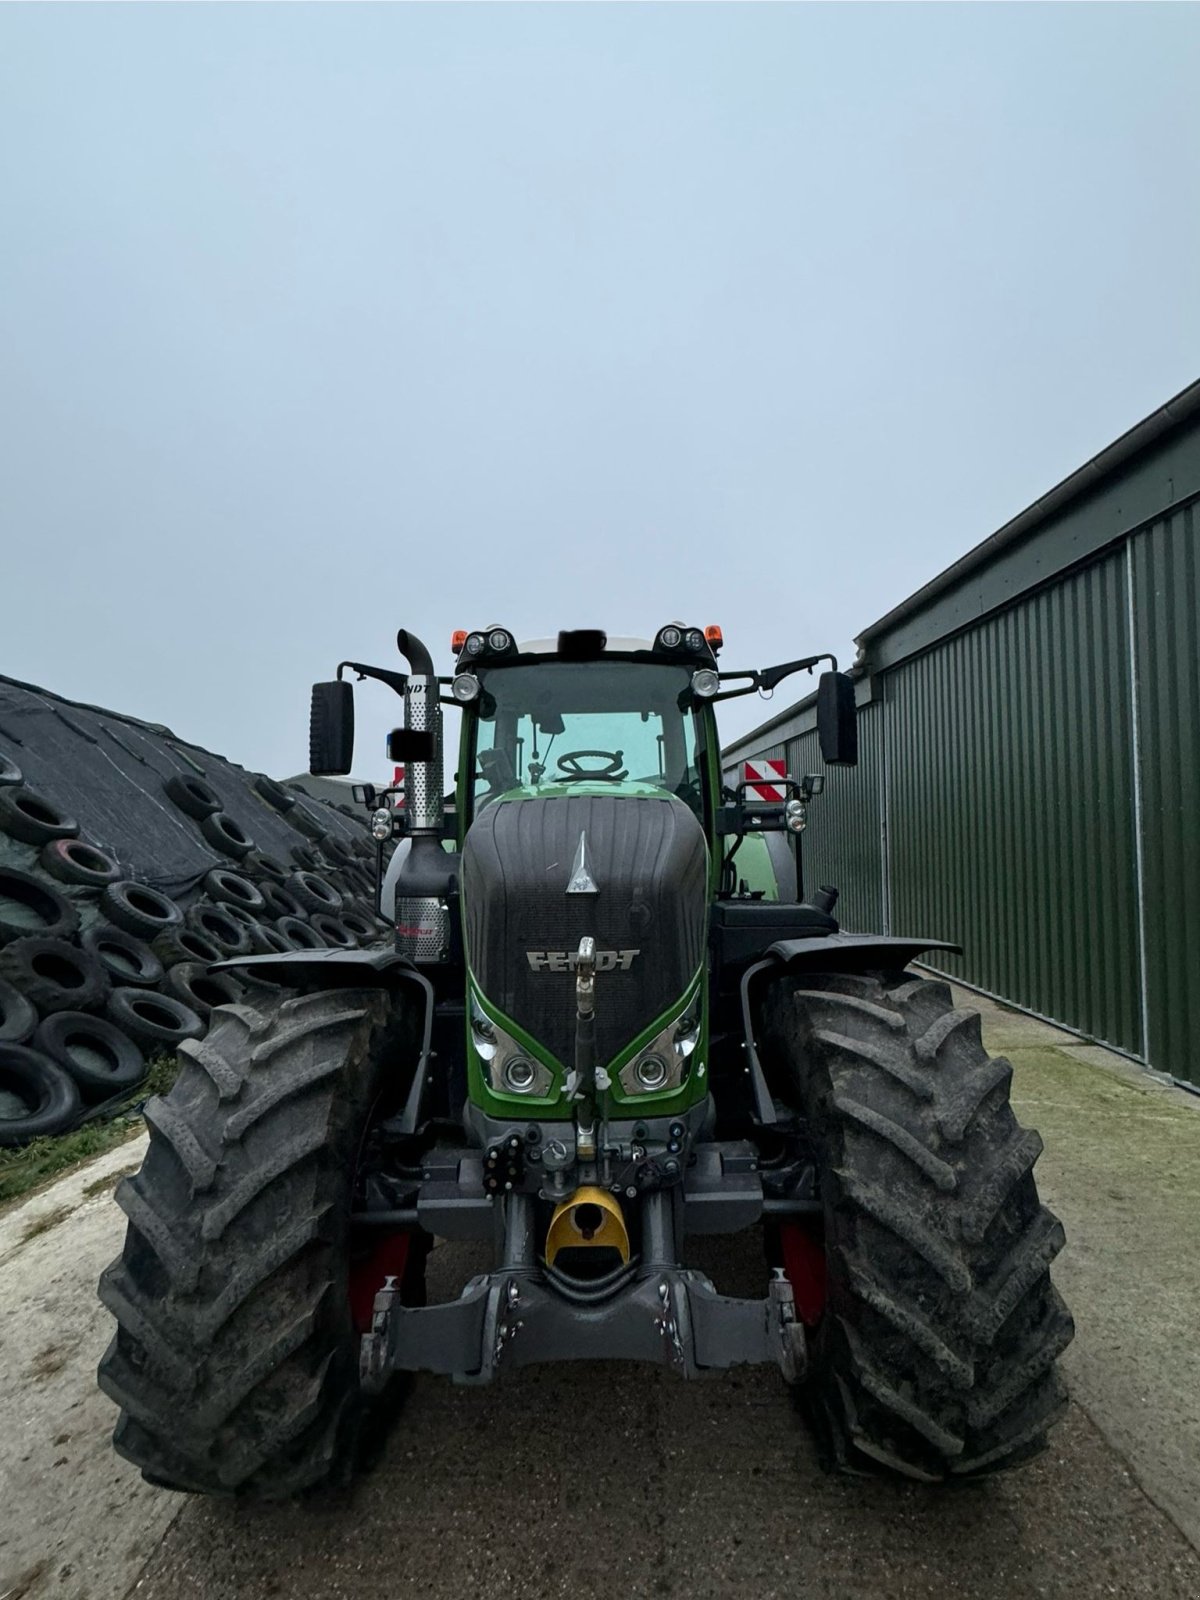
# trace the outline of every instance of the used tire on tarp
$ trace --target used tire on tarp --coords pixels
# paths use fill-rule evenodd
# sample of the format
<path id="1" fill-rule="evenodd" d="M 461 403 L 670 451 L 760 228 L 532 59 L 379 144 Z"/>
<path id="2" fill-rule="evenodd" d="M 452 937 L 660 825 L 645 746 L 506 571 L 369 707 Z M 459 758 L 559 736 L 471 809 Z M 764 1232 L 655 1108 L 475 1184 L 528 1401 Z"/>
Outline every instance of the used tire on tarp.
<path id="1" fill-rule="evenodd" d="M 245 990 L 238 978 L 228 972 L 210 972 L 206 964 L 185 962 L 172 966 L 164 982 L 164 992 L 186 1005 L 207 1022 L 215 1006 L 235 1003 L 244 997 Z"/>
<path id="2" fill-rule="evenodd" d="M 341 869 L 353 864 L 355 860 L 354 853 L 348 843 L 331 832 L 322 842 L 320 847 L 321 852 L 334 868 Z"/>
<path id="3" fill-rule="evenodd" d="M 34 874 L 15 869 L 0 868 L 0 945 L 16 939 L 31 936 L 69 938 L 78 930 L 79 918 L 75 907 L 50 884 Z"/>
<path id="4" fill-rule="evenodd" d="M 206 935 L 190 927 L 179 927 L 167 931 L 155 940 L 151 948 L 166 968 L 182 961 L 201 962 L 208 965 L 223 958 L 223 954 L 215 942 Z"/>
<path id="5" fill-rule="evenodd" d="M 263 896 L 255 884 L 247 877 L 228 869 L 217 868 L 207 873 L 203 881 L 203 887 L 208 899 L 215 904 L 233 906 L 251 913 L 261 912 L 265 906 Z"/>
<path id="6" fill-rule="evenodd" d="M 115 984 L 142 987 L 153 987 L 161 981 L 164 970 L 163 963 L 147 944 L 128 933 L 107 923 L 98 922 L 85 929 L 80 939 L 81 947 L 98 961 Z"/>
<path id="7" fill-rule="evenodd" d="M 257 954 L 285 953 L 295 947 L 279 930 L 266 924 L 260 923 L 248 930 L 251 939 L 252 953 Z"/>
<path id="8" fill-rule="evenodd" d="M 374 919 L 353 910 L 344 910 L 340 915 L 341 925 L 346 928 L 360 944 L 372 941 L 380 937 L 380 929 Z"/>
<path id="9" fill-rule="evenodd" d="M 0 1043 L 11 1044 L 21 1044 L 32 1036 L 38 1021 L 36 1008 L 11 982 L 0 980 Z"/>
<path id="10" fill-rule="evenodd" d="M 34 1047 L 58 1064 L 74 1081 L 84 1100 L 94 1102 L 112 1097 L 135 1087 L 146 1074 L 146 1063 L 142 1052 L 133 1039 L 106 1019 L 78 1012 L 60 1012 L 43 1021 L 34 1037 Z"/>
<path id="11" fill-rule="evenodd" d="M 39 1050 L 23 1045 L 0 1043 L 0 1146 L 11 1147 L 24 1144 L 35 1138 L 63 1133 L 75 1125 L 82 1111 L 81 1096 L 73 1080 L 62 1068 Z"/>
<path id="12" fill-rule="evenodd" d="M 357 939 L 354 933 L 338 918 L 328 913 L 319 912 L 312 915 L 309 925 L 318 932 L 329 947 L 348 949 L 357 947 Z"/>
<path id="13" fill-rule="evenodd" d="M 0 830 L 22 842 L 40 846 L 51 840 L 77 836 L 79 829 L 77 822 L 47 799 L 25 786 L 6 785 L 0 788 Z"/>
<path id="14" fill-rule="evenodd" d="M 110 988 L 109 978 L 101 964 L 85 951 L 60 938 L 33 936 L 12 941 L 0 951 L 0 977 L 13 985 L 44 1015 L 61 1010 L 89 1011 L 103 1004 Z"/>
<path id="15" fill-rule="evenodd" d="M 193 819 L 199 820 L 220 810 L 222 805 L 220 797 L 211 787 L 198 777 L 184 774 L 175 774 L 165 780 L 164 787 L 166 794 L 180 810 Z"/>
<path id="16" fill-rule="evenodd" d="M 261 913 L 254 913 L 232 903 L 227 901 L 219 903 L 219 909 L 245 929 L 250 930 L 259 925 Z M 265 904 L 262 911 L 266 912 Z"/>
<path id="17" fill-rule="evenodd" d="M 119 928 L 152 942 L 158 935 L 182 923 L 182 913 L 170 898 L 147 885 L 128 880 L 121 880 L 107 886 L 100 897 L 100 910 L 107 919 Z"/>
<path id="18" fill-rule="evenodd" d="M 304 909 L 292 893 L 286 887 L 269 880 L 261 882 L 260 887 L 266 906 L 268 915 L 276 920 L 281 917 L 291 917 L 304 920 Z"/>
<path id="19" fill-rule="evenodd" d="M 325 939 L 307 922 L 295 917 L 282 917 L 277 920 L 275 927 L 293 949 L 318 949 L 327 948 Z"/>
<path id="20" fill-rule="evenodd" d="M 219 811 L 205 816 L 200 822 L 200 830 L 206 841 L 216 849 L 235 859 L 240 859 L 254 850 L 254 841 L 229 814 Z"/>
<path id="21" fill-rule="evenodd" d="M 300 870 L 291 875 L 284 887 L 298 902 L 304 910 L 310 913 L 321 912 L 336 915 L 342 906 L 344 898 L 342 894 L 324 878 L 313 872 Z"/>
<path id="22" fill-rule="evenodd" d="M 144 1048 L 148 1056 L 173 1050 L 185 1039 L 201 1037 L 205 1030 L 205 1023 L 194 1010 L 172 996 L 133 988 L 116 988 L 110 995 L 105 1013 L 109 1021 L 126 1033 Z"/>
<path id="23" fill-rule="evenodd" d="M 290 875 L 292 868 L 277 859 L 257 850 L 251 850 L 239 863 L 241 871 L 257 879 L 267 879 L 282 885 Z"/>
<path id="24" fill-rule="evenodd" d="M 228 913 L 224 907 L 198 902 L 189 908 L 184 917 L 186 925 L 216 944 L 225 957 L 249 953 L 249 941 L 245 928 L 238 918 Z"/>
<path id="25" fill-rule="evenodd" d="M 264 800 L 281 814 L 291 811 L 296 805 L 296 797 L 281 785 L 265 775 L 257 774 L 253 781 L 253 787 Z"/>
<path id="26" fill-rule="evenodd" d="M 302 801 L 298 801 L 288 813 L 287 820 L 296 829 L 314 842 L 319 843 L 327 836 L 329 830 L 325 823 Z"/>
<path id="27" fill-rule="evenodd" d="M 68 885 L 102 890 L 108 884 L 119 880 L 122 876 L 121 866 L 114 858 L 94 845 L 80 838 L 50 840 L 42 849 L 39 862 L 44 871 L 54 878 Z"/>

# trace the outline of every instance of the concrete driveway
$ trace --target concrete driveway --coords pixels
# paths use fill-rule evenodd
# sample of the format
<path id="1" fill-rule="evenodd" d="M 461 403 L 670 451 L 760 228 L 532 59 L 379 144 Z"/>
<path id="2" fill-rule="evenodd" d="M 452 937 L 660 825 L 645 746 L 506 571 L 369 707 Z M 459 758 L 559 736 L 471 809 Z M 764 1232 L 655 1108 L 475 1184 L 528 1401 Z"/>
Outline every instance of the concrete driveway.
<path id="1" fill-rule="evenodd" d="M 113 1408 L 93 1388 L 93 1370 L 110 1330 L 92 1295 L 98 1271 L 119 1246 L 123 1221 L 107 1197 L 115 1174 L 140 1157 L 129 1145 L 0 1219 L 0 1260 L 7 1292 L 0 1316 L 0 1362 L 9 1378 L 0 1441 L 0 1600 L 43 1595 L 65 1600 L 155 1600 L 492 1595 L 671 1596 L 1005 1597 L 1200 1596 L 1200 1102 L 1059 1031 L 982 1002 L 989 1047 L 1013 1059 L 1021 1118 L 1040 1128 L 1048 1146 L 1038 1170 L 1045 1197 L 1066 1222 L 1069 1244 L 1055 1271 L 1076 1316 L 1079 1335 L 1065 1362 L 1075 1399 L 1047 1454 L 1019 1474 L 947 1490 L 827 1477 L 782 1384 L 765 1370 L 687 1387 L 656 1370 L 602 1364 L 525 1371 L 488 1390 L 463 1389 L 419 1377 L 373 1468 L 349 1494 L 263 1510 L 189 1499 L 150 1489 L 107 1448 Z M 722 1287 L 756 1293 L 754 1249 L 718 1240 L 703 1262 Z M 450 1296 L 478 1259 L 464 1248 L 441 1247 L 430 1261 L 432 1291 Z"/>

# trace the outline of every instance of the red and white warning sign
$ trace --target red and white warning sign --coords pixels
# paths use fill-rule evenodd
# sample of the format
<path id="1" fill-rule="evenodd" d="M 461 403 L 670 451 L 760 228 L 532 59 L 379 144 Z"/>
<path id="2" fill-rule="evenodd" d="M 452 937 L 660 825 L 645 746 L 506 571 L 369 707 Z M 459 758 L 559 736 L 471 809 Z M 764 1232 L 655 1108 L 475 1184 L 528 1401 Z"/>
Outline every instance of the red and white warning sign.
<path id="1" fill-rule="evenodd" d="M 393 786 L 397 791 L 393 798 L 393 808 L 403 808 L 404 804 L 403 786 L 405 778 L 405 766 L 395 766 L 394 771 Z"/>
<path id="2" fill-rule="evenodd" d="M 768 802 L 782 802 L 785 798 L 784 780 L 786 776 L 786 763 L 784 759 L 759 758 L 744 763 L 744 781 L 748 784 L 747 798 Z"/>

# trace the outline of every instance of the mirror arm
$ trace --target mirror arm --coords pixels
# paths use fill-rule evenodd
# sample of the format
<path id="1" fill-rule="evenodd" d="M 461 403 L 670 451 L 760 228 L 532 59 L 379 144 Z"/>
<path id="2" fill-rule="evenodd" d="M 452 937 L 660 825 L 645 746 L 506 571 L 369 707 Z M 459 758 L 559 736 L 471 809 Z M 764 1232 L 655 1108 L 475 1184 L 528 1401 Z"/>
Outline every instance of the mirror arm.
<path id="1" fill-rule="evenodd" d="M 746 695 L 755 691 L 771 691 L 788 676 L 800 671 L 812 672 L 814 667 L 825 661 L 831 662 L 832 670 L 837 671 L 836 657 L 826 653 L 755 671 L 721 672 L 719 676 L 722 682 L 744 679 L 751 680 L 744 686 L 722 692 L 712 697 L 715 702 Z"/>
<path id="2" fill-rule="evenodd" d="M 720 673 L 720 678 L 723 683 L 728 679 L 748 678 L 753 680 L 743 686 L 722 691 L 711 697 L 710 703 L 715 703 L 751 694 L 757 691 L 759 686 L 757 673 Z"/>
<path id="3" fill-rule="evenodd" d="M 342 680 L 343 670 L 348 668 L 356 674 L 359 681 L 370 678 L 383 682 L 393 689 L 397 694 L 403 696 L 407 687 L 407 675 L 381 668 L 351 661 L 344 661 L 338 664 L 337 673 L 338 680 Z"/>

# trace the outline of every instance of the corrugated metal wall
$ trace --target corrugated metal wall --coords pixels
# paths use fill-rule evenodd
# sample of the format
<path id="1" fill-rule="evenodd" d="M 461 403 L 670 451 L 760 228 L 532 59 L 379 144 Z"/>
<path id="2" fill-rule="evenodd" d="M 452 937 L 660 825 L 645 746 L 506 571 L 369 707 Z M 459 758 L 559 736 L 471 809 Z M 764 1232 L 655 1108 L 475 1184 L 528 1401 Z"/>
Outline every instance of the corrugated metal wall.
<path id="1" fill-rule="evenodd" d="M 1200 509 L 1192 504 L 1137 535 L 1132 541 L 1130 575 L 1136 639 L 1136 684 L 1144 887 L 1143 914 L 1145 935 L 1148 1057 L 1156 1068 L 1200 1085 L 1200 560 L 1197 555 Z"/>
<path id="2" fill-rule="evenodd" d="M 834 883 L 843 891 L 838 914 L 847 929 L 945 937 L 964 944 L 964 956 L 936 963 L 947 973 L 1135 1056 L 1180 1080 L 1200 1086 L 1200 506 L 1198 499 L 1111 545 L 1098 557 L 1065 572 L 872 678 L 870 703 L 860 708 L 860 765 L 826 772 L 826 792 L 813 802 L 804 839 L 806 887 Z M 822 771 L 815 731 L 805 731 L 758 753 L 786 755 L 791 775 Z"/>
<path id="3" fill-rule="evenodd" d="M 825 774 L 825 789 L 809 806 L 809 823 L 802 836 L 803 869 L 806 892 L 821 885 L 834 885 L 842 891 L 836 913 L 842 926 L 851 931 L 886 931 L 887 914 L 884 902 L 882 776 L 884 745 L 882 734 L 883 707 L 874 704 L 859 710 L 860 762 L 856 769 L 823 767 L 815 729 L 787 742 L 788 773 L 800 778 L 807 773 Z"/>
<path id="4" fill-rule="evenodd" d="M 895 933 L 941 936 L 964 944 L 965 955 L 945 961 L 943 970 L 1134 1053 L 1142 1050 L 1126 569 L 1120 551 L 974 627 L 888 674 L 885 681 L 892 920 Z"/>

